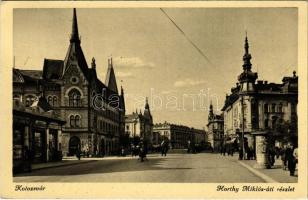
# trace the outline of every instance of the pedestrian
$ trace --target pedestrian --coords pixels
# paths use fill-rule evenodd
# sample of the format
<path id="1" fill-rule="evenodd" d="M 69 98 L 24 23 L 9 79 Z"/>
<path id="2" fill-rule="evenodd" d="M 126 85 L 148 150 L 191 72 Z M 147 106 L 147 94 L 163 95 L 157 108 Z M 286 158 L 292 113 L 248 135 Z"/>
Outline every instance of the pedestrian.
<path id="1" fill-rule="evenodd" d="M 188 140 L 187 149 L 187 153 L 190 153 L 191 151 L 191 144 L 190 140 Z"/>
<path id="2" fill-rule="evenodd" d="M 291 144 L 289 144 L 286 150 L 286 156 L 288 168 L 290 172 L 290 176 L 294 176 L 296 164 L 295 157 L 293 155 L 293 145 Z"/>
<path id="3" fill-rule="evenodd" d="M 274 148 L 272 146 L 270 150 L 271 158 L 271 166 L 274 166 L 276 153 Z"/>
<path id="4" fill-rule="evenodd" d="M 237 148 L 239 149 L 239 160 L 243 160 L 243 151 L 241 147 Z"/>
<path id="5" fill-rule="evenodd" d="M 295 161 L 295 168 L 296 170 L 296 166 L 298 162 L 298 148 L 296 147 L 293 152 L 293 154 Z"/>
<path id="6" fill-rule="evenodd" d="M 139 157 L 141 162 L 143 162 L 145 157 L 146 157 L 145 152 L 145 148 L 143 143 L 142 140 L 139 144 Z"/>
<path id="7" fill-rule="evenodd" d="M 79 145 L 76 150 L 76 156 L 78 159 L 79 161 L 81 158 L 81 151 Z"/>
<path id="8" fill-rule="evenodd" d="M 165 150 L 166 152 L 165 147 L 165 143 L 166 143 L 164 139 L 161 143 L 161 156 L 164 156 L 165 154 Z"/>
<path id="9" fill-rule="evenodd" d="M 286 170 L 287 169 L 287 165 L 286 152 L 286 145 L 283 145 L 283 146 L 280 152 L 281 156 L 282 164 L 283 164 L 283 168 L 281 169 Z"/>

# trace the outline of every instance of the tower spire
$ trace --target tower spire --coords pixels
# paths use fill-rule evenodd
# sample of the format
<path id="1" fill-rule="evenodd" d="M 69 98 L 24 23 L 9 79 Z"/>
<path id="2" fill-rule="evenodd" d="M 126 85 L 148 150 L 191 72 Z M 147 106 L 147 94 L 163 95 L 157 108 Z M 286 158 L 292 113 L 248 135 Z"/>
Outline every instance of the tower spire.
<path id="1" fill-rule="evenodd" d="M 72 43 L 80 43 L 79 35 L 78 31 L 77 16 L 76 12 L 76 8 L 74 8 L 73 11 L 72 29 L 72 31 L 70 41 Z"/>
<path id="2" fill-rule="evenodd" d="M 247 30 L 246 32 L 245 43 L 244 47 L 245 49 L 245 53 L 243 57 L 244 64 L 243 65 L 243 70 L 246 71 L 251 71 L 251 67 L 252 65 L 250 61 L 251 59 L 251 54 L 249 54 L 249 46 L 247 34 Z"/>

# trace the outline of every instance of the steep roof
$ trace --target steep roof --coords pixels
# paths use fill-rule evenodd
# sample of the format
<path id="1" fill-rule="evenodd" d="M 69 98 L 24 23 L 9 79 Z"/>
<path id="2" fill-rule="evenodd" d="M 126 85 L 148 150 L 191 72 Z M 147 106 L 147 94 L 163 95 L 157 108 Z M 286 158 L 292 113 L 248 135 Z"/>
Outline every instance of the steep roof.
<path id="1" fill-rule="evenodd" d="M 35 83 L 40 80 L 42 79 L 42 71 L 38 70 L 24 70 L 13 68 L 13 82 L 17 82 L 24 83 L 24 82 L 31 83 Z"/>
<path id="2" fill-rule="evenodd" d="M 44 59 L 43 74 L 43 78 L 46 79 L 57 79 L 61 78 L 63 70 L 64 62 L 63 60 L 62 60 Z"/>
<path id="3" fill-rule="evenodd" d="M 108 59 L 108 70 L 107 72 L 105 84 L 106 84 L 108 88 L 118 94 L 118 92 L 116 80 L 114 71 L 113 67 L 112 58 L 110 59 Z"/>

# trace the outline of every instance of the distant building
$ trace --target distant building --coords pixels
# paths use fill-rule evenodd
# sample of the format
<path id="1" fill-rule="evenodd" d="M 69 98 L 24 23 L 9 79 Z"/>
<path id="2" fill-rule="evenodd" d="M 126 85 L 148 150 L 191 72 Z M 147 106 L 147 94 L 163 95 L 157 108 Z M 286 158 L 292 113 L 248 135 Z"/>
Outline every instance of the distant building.
<path id="1" fill-rule="evenodd" d="M 224 116 L 224 134 L 231 137 L 238 137 L 241 141 L 242 133 L 244 133 L 244 148 L 256 148 L 255 138 L 255 134 L 264 134 L 268 140 L 272 145 L 279 145 L 282 143 L 290 142 L 297 143 L 297 114 L 298 92 L 298 77 L 294 71 L 293 76 L 283 78 L 281 83 L 270 83 L 260 80 L 256 81 L 258 77 L 257 73 L 251 72 L 251 56 L 249 52 L 248 40 L 246 36 L 245 45 L 245 53 L 243 57 L 243 71 L 238 77 L 239 82 L 231 90 L 231 94 L 226 96 L 225 102 L 222 109 Z"/>
<path id="2" fill-rule="evenodd" d="M 44 59 L 43 70 L 27 70 L 13 69 L 13 97 L 14 101 L 18 101 L 26 107 L 30 107 L 40 94 L 45 98 L 52 109 L 56 113 L 67 123 L 63 126 L 61 137 L 59 141 L 63 155 L 75 155 L 77 150 L 83 151 L 87 150 L 90 155 L 109 155 L 118 153 L 120 135 L 124 133 L 124 127 L 125 105 L 123 88 L 119 93 L 117 85 L 112 60 L 112 58 L 108 60 L 108 68 L 105 84 L 97 77 L 95 58 L 92 59 L 91 68 L 89 68 L 81 48 L 77 22 L 76 9 L 73 10 L 72 31 L 70 38 L 68 50 L 64 60 Z"/>
<path id="3" fill-rule="evenodd" d="M 172 124 L 165 122 L 166 123 L 161 123 L 155 124 L 153 128 L 153 132 L 159 134 L 162 140 L 164 139 L 168 139 L 170 147 L 174 149 L 183 149 L 187 148 L 188 141 L 195 144 L 200 144 L 206 140 L 206 134 L 205 130 L 191 128 L 186 126 L 180 125 Z"/>
<path id="4" fill-rule="evenodd" d="M 140 109 L 139 114 L 137 110 L 131 114 L 126 115 L 125 118 L 125 132 L 128 136 L 129 134 L 130 139 L 134 141 L 135 143 L 142 139 L 148 143 L 148 145 L 152 145 L 153 141 L 153 118 L 151 114 L 150 109 L 148 102 L 148 100 L 146 97 L 145 108 L 143 114 Z"/>
<path id="5" fill-rule="evenodd" d="M 218 115 L 213 112 L 213 106 L 211 102 L 209 109 L 208 122 L 207 126 L 208 130 L 208 141 L 211 145 L 214 151 L 219 152 L 224 142 L 224 124 L 223 115 Z"/>

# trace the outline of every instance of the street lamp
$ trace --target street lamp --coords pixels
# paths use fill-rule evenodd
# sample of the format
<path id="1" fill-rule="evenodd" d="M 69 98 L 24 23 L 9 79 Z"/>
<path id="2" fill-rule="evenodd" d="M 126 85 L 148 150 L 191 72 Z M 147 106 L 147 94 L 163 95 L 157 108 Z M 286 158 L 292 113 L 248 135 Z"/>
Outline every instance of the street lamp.
<path id="1" fill-rule="evenodd" d="M 244 108 L 244 97 L 245 96 L 241 95 L 241 104 L 242 120 L 242 129 L 241 140 L 242 146 L 241 144 L 242 148 L 242 156 L 240 156 L 240 160 L 243 160 L 241 159 L 245 158 L 245 154 L 244 141 L 244 130 L 245 132 L 244 123 L 244 111 L 245 113 Z"/>

